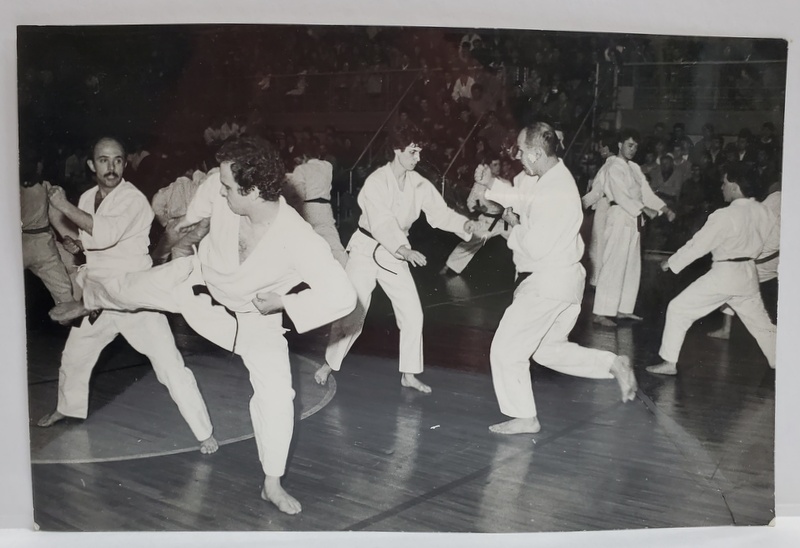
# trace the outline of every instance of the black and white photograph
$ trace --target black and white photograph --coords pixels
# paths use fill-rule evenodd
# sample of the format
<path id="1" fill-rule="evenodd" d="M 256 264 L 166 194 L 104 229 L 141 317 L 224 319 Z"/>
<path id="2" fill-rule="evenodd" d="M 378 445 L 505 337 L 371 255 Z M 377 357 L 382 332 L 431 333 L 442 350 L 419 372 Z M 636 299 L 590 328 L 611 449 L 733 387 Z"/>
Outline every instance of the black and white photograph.
<path id="1" fill-rule="evenodd" d="M 784 368 L 793 368 L 792 278 L 782 275 L 794 234 L 781 219 L 784 178 L 792 187 L 790 45 L 787 34 L 673 27 L 655 33 L 624 19 L 615 28 L 538 24 L 531 14 L 497 24 L 473 16 L 405 22 L 391 17 L 286 18 L 238 13 L 219 19 L 136 17 L 80 22 L 35 16 L 15 22 L 11 125 L 18 201 L 5 204 L 21 221 L 10 239 L 21 315 L 10 319 L 24 339 L 24 359 L 8 363 L 24 381 L 24 437 L 33 525 L 39 535 L 93 533 L 392 533 L 389 542 L 412 543 L 416 533 L 472 533 L 447 542 L 483 544 L 497 534 L 531 543 L 544 534 L 723 528 L 729 534 L 781 527 L 780 476 L 776 476 L 776 424 L 791 422 L 775 405 Z"/>

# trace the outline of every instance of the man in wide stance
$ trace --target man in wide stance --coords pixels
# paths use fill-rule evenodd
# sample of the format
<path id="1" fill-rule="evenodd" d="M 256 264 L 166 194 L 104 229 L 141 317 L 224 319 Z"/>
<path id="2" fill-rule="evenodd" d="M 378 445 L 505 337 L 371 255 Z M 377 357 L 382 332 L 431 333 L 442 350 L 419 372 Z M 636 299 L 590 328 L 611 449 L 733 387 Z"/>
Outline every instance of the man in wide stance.
<path id="1" fill-rule="evenodd" d="M 692 239 L 661 265 L 663 271 L 671 270 L 677 274 L 697 259 L 711 252 L 713 263 L 710 271 L 695 281 L 669 303 L 659 356 L 664 362 L 647 368 L 648 372 L 667 375 L 676 375 L 678 358 L 687 331 L 694 322 L 725 304 L 730 306 L 756 340 L 771 368 L 775 368 L 776 327 L 769 318 L 759 290 L 759 281 L 755 260 L 759 256 L 771 254 L 778 249 L 779 229 L 775 218 L 768 208 L 753 198 L 757 190 L 757 182 L 753 170 L 741 163 L 726 165 L 722 188 L 723 198 L 729 205 L 712 213 L 705 224 Z"/>
<path id="2" fill-rule="evenodd" d="M 71 329 L 63 352 L 59 376 L 58 402 L 56 410 L 41 419 L 37 425 L 47 427 L 67 417 L 87 418 L 90 376 L 100 352 L 121 333 L 132 347 L 149 358 L 159 381 L 167 387 L 181 414 L 200 443 L 201 453 L 214 453 L 218 447 L 204 400 L 199 391 L 193 374 L 185 365 L 164 315 L 153 311 L 130 313 L 109 311 L 100 315 L 84 318 L 79 326 Z M 83 272 L 101 281 L 119 278 L 127 273 L 145 271 L 153 265 L 148 252 L 150 226 L 154 215 L 146 198 L 136 187 L 122 177 L 126 155 L 123 147 L 116 139 L 105 137 L 97 141 L 88 164 L 97 185 L 80 196 L 78 207 L 68 202 L 63 188 L 55 186 L 48 191 L 51 206 L 62 213 L 78 227 L 79 245 L 87 258 Z M 69 309 L 81 304 L 71 301 L 60 305 Z"/>
<path id="3" fill-rule="evenodd" d="M 583 218 L 581 200 L 573 177 L 556 154 L 557 138 L 552 127 L 543 123 L 533 123 L 519 133 L 517 157 L 522 163 L 525 172 L 515 179 L 514 192 L 506 195 L 489 190 L 485 197 L 507 206 L 505 218 L 513 226 L 508 240 L 517 272 L 516 287 L 512 303 L 504 313 L 491 344 L 490 357 L 493 381 L 501 412 L 512 419 L 489 427 L 491 431 L 503 434 L 535 433 L 540 430 L 530 377 L 530 357 L 542 365 L 562 373 L 589 378 L 618 380 L 623 402 L 634 400 L 637 384 L 629 359 L 606 351 L 584 348 L 567 340 L 580 312 L 586 272 L 580 263 L 584 248 L 579 232 Z"/>
<path id="4" fill-rule="evenodd" d="M 477 224 L 451 210 L 433 185 L 414 170 L 420 159 L 421 148 L 415 129 L 407 128 L 395 132 L 392 138 L 393 160 L 375 171 L 367 178 L 357 200 L 362 212 L 358 226 L 347 247 L 349 254 L 346 271 L 358 295 L 358 304 L 350 315 L 333 325 L 326 354 L 326 361 L 314 375 L 318 383 L 324 384 L 332 370 L 339 370 L 344 358 L 362 330 L 375 286 L 379 283 L 391 301 L 400 331 L 399 366 L 402 386 L 412 388 L 424 393 L 431 393 L 431 388 L 415 377 L 423 371 L 423 349 L 422 340 L 423 312 L 414 281 L 410 272 L 410 266 L 425 266 L 427 257 L 411 247 L 408 238 L 408 230 L 424 211 L 430 225 L 456 234 L 466 241 L 472 237 Z"/>
<path id="5" fill-rule="evenodd" d="M 50 315 L 57 320 L 98 309 L 157 309 L 181 313 L 193 329 L 213 343 L 240 355 L 249 372 L 254 394 L 249 403 L 259 457 L 266 476 L 261 495 L 287 514 L 300 513 L 301 504 L 284 490 L 279 481 L 284 474 L 294 427 L 293 389 L 287 343 L 284 337 L 281 310 L 285 310 L 300 334 L 344 316 L 354 308 L 357 297 L 341 265 L 335 260 L 327 243 L 279 195 L 286 171 L 275 148 L 260 138 L 244 138 L 226 143 L 217 154 L 221 171 L 208 177 L 198 189 L 178 229 L 187 229 L 204 219 L 210 219 L 210 232 L 200 243 L 197 255 L 175 259 L 164 265 L 103 284 L 89 276 L 84 279 L 84 310 L 68 306 L 56 307 Z M 310 288 L 296 292 L 301 282 Z"/>

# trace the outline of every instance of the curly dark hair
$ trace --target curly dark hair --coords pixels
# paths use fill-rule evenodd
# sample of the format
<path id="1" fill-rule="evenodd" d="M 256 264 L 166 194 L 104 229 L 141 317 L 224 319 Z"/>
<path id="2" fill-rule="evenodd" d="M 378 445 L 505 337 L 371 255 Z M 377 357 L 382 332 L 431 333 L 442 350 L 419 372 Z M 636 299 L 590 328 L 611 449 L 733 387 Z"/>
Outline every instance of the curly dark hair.
<path id="1" fill-rule="evenodd" d="M 257 188 L 260 197 L 266 201 L 276 201 L 281 194 L 281 188 L 286 175 L 286 168 L 276 148 L 271 143 L 260 137 L 248 136 L 228 141 L 223 144 L 215 156 L 218 163 L 231 162 L 231 170 L 235 181 L 240 186 L 239 192 L 244 195 Z"/>
<path id="2" fill-rule="evenodd" d="M 389 136 L 389 145 L 392 150 L 403 150 L 411 144 L 415 144 L 421 147 L 424 147 L 426 143 L 424 142 L 422 133 L 417 126 L 413 125 L 394 129 Z"/>
<path id="3" fill-rule="evenodd" d="M 636 143 L 638 144 L 642 142 L 641 137 L 638 131 L 632 128 L 624 128 L 619 131 L 618 136 L 618 143 L 625 143 L 628 139 L 632 139 Z"/>

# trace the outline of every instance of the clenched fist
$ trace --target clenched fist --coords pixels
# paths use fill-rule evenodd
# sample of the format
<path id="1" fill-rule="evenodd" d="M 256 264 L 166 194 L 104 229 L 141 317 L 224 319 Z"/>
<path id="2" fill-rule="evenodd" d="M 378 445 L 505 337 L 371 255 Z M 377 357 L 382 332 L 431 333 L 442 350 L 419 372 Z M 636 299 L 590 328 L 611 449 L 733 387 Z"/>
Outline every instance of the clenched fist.
<path id="1" fill-rule="evenodd" d="M 66 195 L 65 191 L 62 187 L 58 186 L 52 186 L 48 192 L 48 196 L 49 202 L 56 210 L 62 211 L 65 206 L 69 204 Z"/>

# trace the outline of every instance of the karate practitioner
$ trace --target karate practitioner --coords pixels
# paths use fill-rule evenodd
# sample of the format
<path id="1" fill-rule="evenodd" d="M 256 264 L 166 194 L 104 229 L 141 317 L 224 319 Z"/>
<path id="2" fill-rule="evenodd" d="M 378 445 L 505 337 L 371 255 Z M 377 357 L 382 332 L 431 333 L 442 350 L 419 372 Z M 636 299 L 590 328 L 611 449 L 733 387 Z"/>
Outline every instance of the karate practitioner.
<path id="1" fill-rule="evenodd" d="M 638 165 L 632 161 L 638 148 L 639 136 L 635 130 L 622 130 L 618 141 L 619 153 L 609 167 L 605 181 L 605 193 L 610 205 L 606 217 L 606 223 L 601 240 L 602 255 L 597 282 L 593 311 L 595 323 L 610 327 L 617 325 L 612 318 L 639 321 L 643 319 L 633 313 L 639 289 L 641 270 L 640 232 L 646 216 L 651 219 L 665 213 L 671 223 L 676 215 L 653 192 Z"/>
<path id="2" fill-rule="evenodd" d="M 500 177 L 500 158 L 492 158 L 489 164 L 480 164 L 476 169 L 474 175 L 474 183 L 467 200 L 468 209 L 473 212 L 481 214 L 478 220 L 481 232 L 486 234 L 485 238 L 474 237 L 467 241 L 459 243 L 447 258 L 445 267 L 442 273 L 450 273 L 461 274 L 476 254 L 485 244 L 488 239 L 502 234 L 508 230 L 506 223 L 502 220 L 503 207 L 485 198 L 485 191 L 495 185 L 511 188 L 513 183 Z"/>
<path id="3" fill-rule="evenodd" d="M 312 226 L 315 232 L 324 238 L 328 243 L 335 258 L 344 267 L 347 261 L 347 254 L 342 244 L 335 222 L 331 205 L 331 191 L 333 175 L 333 165 L 329 162 L 304 155 L 298 158 L 299 163 L 291 173 L 287 175 L 284 192 L 287 202 L 295 208 L 304 220 Z"/>
<path id="4" fill-rule="evenodd" d="M 30 151 L 22 150 L 20 154 L 20 185 L 23 267 L 41 279 L 56 304 L 73 300 L 73 288 L 68 272 L 59 253 L 51 226 L 51 220 L 56 212 L 49 209 L 48 196 L 52 184 L 42 178 L 42 163 L 32 156 Z"/>
<path id="5" fill-rule="evenodd" d="M 512 303 L 504 313 L 491 344 L 490 357 L 493 383 L 501 412 L 512 419 L 489 427 L 491 431 L 503 434 L 535 433 L 540 430 L 530 377 L 530 357 L 543 366 L 566 374 L 595 379 L 617 379 L 624 402 L 634 400 L 637 386 L 629 358 L 604 351 L 581 347 L 567 339 L 577 320 L 583 295 L 585 272 L 580 263 L 585 247 L 579 233 L 583 218 L 580 197 L 573 177 L 556 154 L 558 139 L 551 125 L 536 122 L 519 133 L 517 157 L 522 163 L 525 172 L 515 179 L 514 193 L 505 196 L 491 189 L 485 196 L 507 207 L 505 217 L 513 227 L 508 240 L 517 272 L 517 281 Z"/>
<path id="6" fill-rule="evenodd" d="M 755 258 L 777 251 L 779 234 L 775 218 L 768 208 L 754 199 L 758 187 L 753 171 L 742 164 L 728 164 L 725 169 L 722 188 L 723 198 L 729 205 L 712 213 L 705 224 L 692 239 L 661 265 L 663 271 L 671 270 L 676 274 L 697 259 L 711 252 L 713 262 L 710 271 L 694 282 L 669 303 L 659 356 L 664 362 L 647 368 L 648 372 L 667 375 L 676 375 L 678 358 L 687 331 L 694 322 L 725 304 L 730 306 L 756 340 L 771 368 L 775 368 L 776 327 L 769 318 L 760 294 Z"/>
<path id="7" fill-rule="evenodd" d="M 376 283 L 380 284 L 391 301 L 400 331 L 399 352 L 399 369 L 401 373 L 401 385 L 429 394 L 432 389 L 415 377 L 423 371 L 423 348 L 422 339 L 423 313 L 414 281 L 410 272 L 410 266 L 425 266 L 426 256 L 411 247 L 407 236 L 410 228 L 423 211 L 430 225 L 456 234 L 466 241 L 473 237 L 477 224 L 451 210 L 432 184 L 414 170 L 420 159 L 421 145 L 415 129 L 408 128 L 394 132 L 392 138 L 393 160 L 370 174 L 356 200 L 362 211 L 357 230 L 346 247 L 349 254 L 346 271 L 358 295 L 358 305 L 349 316 L 333 324 L 326 354 L 326 361 L 314 375 L 318 383 L 324 384 L 332 370 L 339 370 L 344 358 L 362 330 Z"/>
<path id="8" fill-rule="evenodd" d="M 192 255 L 196 246 L 205 236 L 209 230 L 207 222 L 198 223 L 191 231 L 180 233 L 174 228 L 185 214 L 188 206 L 203 180 L 210 175 L 196 169 L 190 178 L 186 176 L 181 176 L 167 186 L 158 190 L 152 199 L 151 203 L 157 222 L 164 228 L 164 232 L 151 254 L 155 264 L 162 264 L 170 259 Z"/>
<path id="9" fill-rule="evenodd" d="M 212 342 L 241 356 L 248 370 L 254 393 L 249 405 L 258 452 L 265 476 L 261 496 L 288 514 L 301 512 L 301 504 L 284 490 L 279 481 L 285 472 L 294 423 L 294 398 L 288 350 L 280 311 L 284 309 L 301 334 L 348 314 L 355 307 L 356 294 L 341 266 L 333 257 L 326 242 L 279 196 L 286 171 L 277 151 L 261 138 L 247 137 L 225 143 L 216 156 L 221 165 L 218 173 L 210 175 L 199 187 L 178 228 L 187 230 L 204 219 L 210 219 L 210 233 L 201 241 L 197 255 L 177 259 L 151 270 L 128 275 L 111 284 L 100 284 L 88 275 L 84 281 L 84 306 L 63 308 L 50 314 L 57 320 L 99 309 L 158 309 L 182 314 L 190 327 Z M 304 281 L 310 288 L 297 292 L 292 291 Z"/>
<path id="10" fill-rule="evenodd" d="M 218 447 L 207 410 L 192 373 L 185 365 L 164 315 L 150 311 L 131 313 L 108 311 L 97 316 L 84 318 L 80 326 L 71 328 L 63 353 L 59 376 L 58 402 L 56 410 L 41 419 L 37 425 L 47 427 L 67 417 L 86 418 L 88 411 L 89 380 L 100 352 L 121 333 L 134 349 L 148 357 L 159 381 L 167 387 L 181 414 L 200 443 L 201 453 L 214 453 Z M 77 246 L 84 251 L 87 260 L 82 275 L 91 274 L 102 283 L 111 283 L 126 273 L 148 270 L 152 263 L 148 251 L 150 226 L 154 215 L 146 198 L 136 187 L 122 177 L 126 158 L 123 146 L 115 139 L 104 137 L 97 141 L 88 164 L 97 185 L 81 195 L 78 207 L 68 202 L 63 188 L 55 186 L 49 190 L 50 205 L 62 213 L 79 228 Z M 72 301 L 55 306 L 69 308 L 80 303 Z"/>
<path id="11" fill-rule="evenodd" d="M 766 309 L 773 323 L 777 322 L 778 280 L 779 249 L 763 252 L 755 261 L 762 298 Z M 777 236 L 778 240 L 780 233 L 781 205 L 781 197 L 780 182 L 771 187 L 771 191 L 761 203 L 769 209 L 775 218 Z M 707 333 L 711 337 L 726 340 L 730 338 L 732 324 L 733 310 L 727 305 L 722 307 L 723 317 L 723 325 L 720 329 Z"/>

